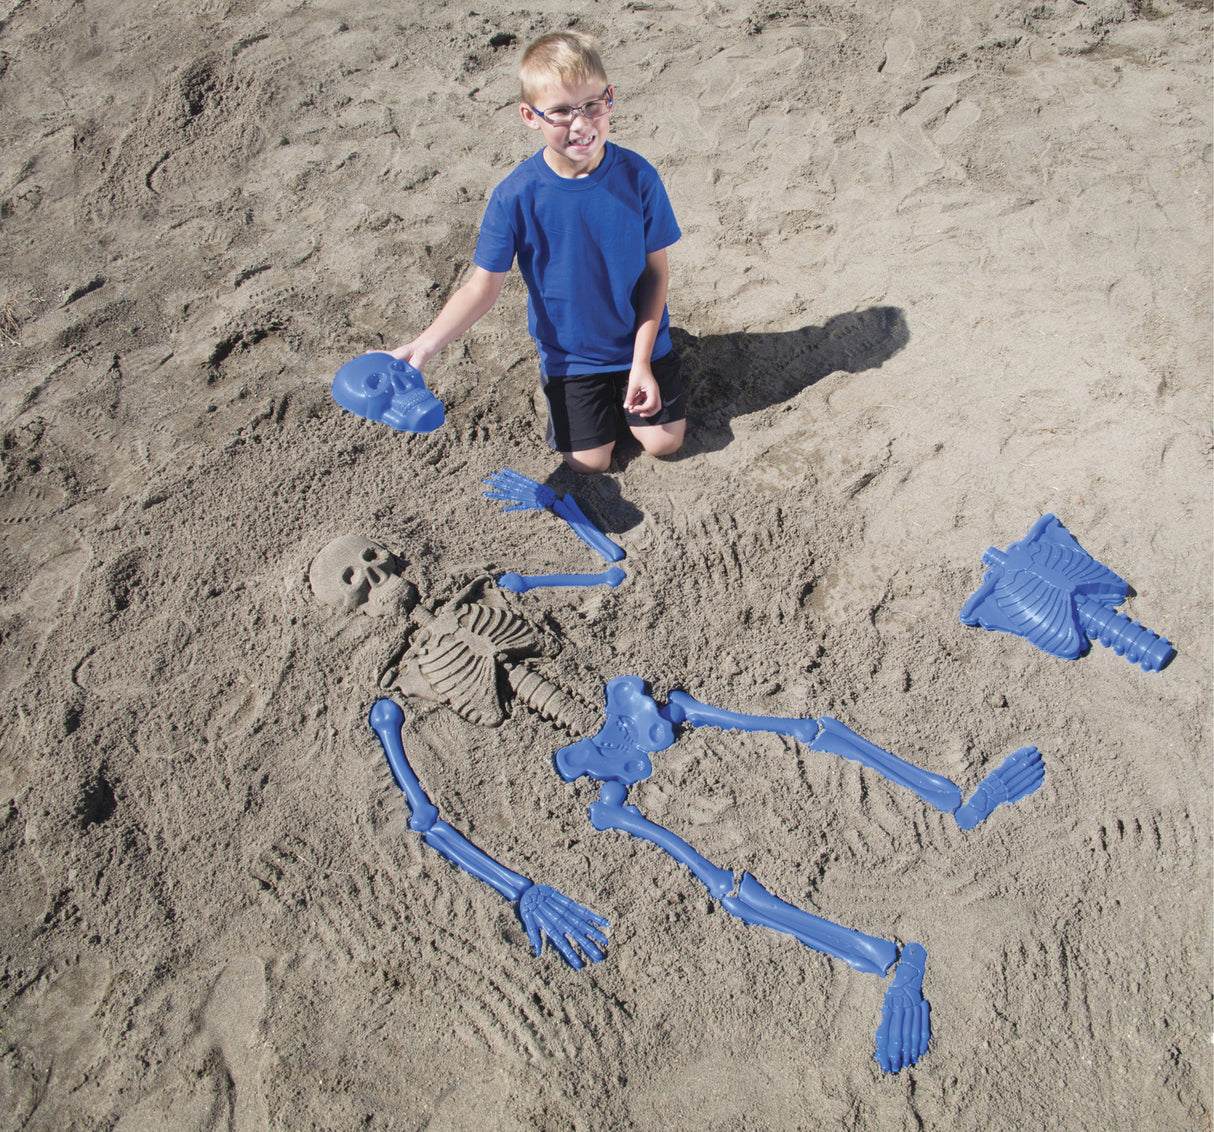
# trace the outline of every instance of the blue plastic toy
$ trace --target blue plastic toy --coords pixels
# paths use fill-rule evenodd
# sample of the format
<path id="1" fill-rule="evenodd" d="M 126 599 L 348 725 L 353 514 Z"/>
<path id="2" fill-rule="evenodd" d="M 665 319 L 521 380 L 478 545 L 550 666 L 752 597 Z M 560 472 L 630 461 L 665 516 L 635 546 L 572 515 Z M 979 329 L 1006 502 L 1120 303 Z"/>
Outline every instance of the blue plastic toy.
<path id="1" fill-rule="evenodd" d="M 425 793 L 406 758 L 401 731 L 405 714 L 393 700 L 379 699 L 372 708 L 368 720 L 380 741 L 393 775 L 411 809 L 409 828 L 421 834 L 427 844 L 460 868 L 497 890 L 506 899 L 517 903 L 517 911 L 536 956 L 541 956 L 545 936 L 574 969 L 584 965 L 579 951 L 596 964 L 603 958 L 608 939 L 600 929 L 608 927 L 608 921 L 546 885 L 539 885 L 503 866 L 438 817 L 438 810 Z"/>
<path id="2" fill-rule="evenodd" d="M 550 510 L 565 522 L 577 536 L 610 563 L 617 562 L 625 557 L 624 550 L 596 528 L 581 511 L 573 497 L 569 495 L 559 498 L 552 489 L 507 468 L 491 475 L 483 481 L 495 490 L 482 493 L 486 498 L 513 504 L 505 508 L 505 512 L 525 510 Z"/>
<path id="3" fill-rule="evenodd" d="M 614 566 L 599 574 L 560 574 L 523 576 L 516 573 L 507 573 L 497 579 L 498 586 L 516 593 L 523 593 L 537 588 L 548 587 L 586 587 L 598 585 L 617 587 L 626 577 L 625 571 L 618 567 Z"/>
<path id="4" fill-rule="evenodd" d="M 1076 659 L 1088 650 L 1090 637 L 1148 671 L 1159 671 L 1175 653 L 1169 642 L 1114 609 L 1128 597 L 1128 583 L 1090 556 L 1052 513 L 1039 518 L 1025 538 L 1010 545 L 1005 553 L 992 546 L 982 556 L 989 568 L 979 588 L 964 605 L 959 618 L 965 624 L 1016 634 L 1044 651 L 1059 658 Z"/>
<path id="5" fill-rule="evenodd" d="M 445 419 L 443 405 L 426 389 L 422 374 L 408 363 L 384 352 L 372 352 L 357 357 L 340 368 L 333 381 L 332 396 L 336 403 L 344 409 L 361 417 L 386 424 L 396 430 L 417 433 L 428 433 L 440 427 Z"/>
<path id="6" fill-rule="evenodd" d="M 968 804 L 961 806 L 961 790 L 949 780 L 928 773 L 875 746 L 834 719 L 802 720 L 746 715 L 700 703 L 685 693 L 674 691 L 663 709 L 649 697 L 639 676 L 619 676 L 606 685 L 605 722 L 597 734 L 558 750 L 554 759 L 557 772 L 568 783 L 585 775 L 601 783 L 599 798 L 589 808 L 591 822 L 598 830 L 615 829 L 655 844 L 692 872 L 729 913 L 744 921 L 791 935 L 807 946 L 844 961 L 859 971 L 883 976 L 897 963 L 897 972 L 885 996 L 875 1055 L 883 1071 L 895 1072 L 918 1061 L 930 1041 L 930 1007 L 921 994 L 927 952 L 914 942 L 899 951 L 897 945 L 826 920 L 775 897 L 747 872 L 736 880 L 732 872 L 713 864 L 673 832 L 647 819 L 635 805 L 625 803 L 628 788 L 652 773 L 651 755 L 672 745 L 677 725 L 704 725 L 788 735 L 814 748 L 852 759 L 905 786 L 941 810 L 954 813 L 961 828 L 972 829 L 1001 803 L 1012 803 L 1037 790 L 1044 778 L 1044 765 L 1035 747 L 1021 748 L 983 781 Z"/>

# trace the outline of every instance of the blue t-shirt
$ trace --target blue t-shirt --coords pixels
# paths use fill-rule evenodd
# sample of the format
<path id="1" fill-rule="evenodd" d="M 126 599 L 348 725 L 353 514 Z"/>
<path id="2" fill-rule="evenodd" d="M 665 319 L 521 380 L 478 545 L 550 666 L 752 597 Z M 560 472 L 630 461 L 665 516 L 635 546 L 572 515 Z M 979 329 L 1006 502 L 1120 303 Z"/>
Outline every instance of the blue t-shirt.
<path id="1" fill-rule="evenodd" d="M 485 211 L 473 262 L 489 272 L 507 272 L 516 258 L 529 292 L 528 329 L 537 344 L 543 373 L 547 379 L 630 368 L 637 321 L 636 294 L 646 255 L 672 245 L 682 235 L 657 170 L 641 156 L 607 141 L 602 161 L 592 173 L 582 178 L 562 178 L 548 167 L 541 150 L 518 166 L 495 188 Z M 668 312 L 664 310 L 652 357 L 660 358 L 671 350 Z"/>

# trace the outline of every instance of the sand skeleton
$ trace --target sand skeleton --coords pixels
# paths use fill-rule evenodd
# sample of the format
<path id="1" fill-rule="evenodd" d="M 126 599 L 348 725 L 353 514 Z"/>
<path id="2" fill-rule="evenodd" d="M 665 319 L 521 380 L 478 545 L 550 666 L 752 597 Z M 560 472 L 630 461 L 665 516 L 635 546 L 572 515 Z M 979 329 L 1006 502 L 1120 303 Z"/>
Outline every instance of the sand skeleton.
<path id="1" fill-rule="evenodd" d="M 587 699 L 554 681 L 536 666 L 536 656 L 560 648 L 539 629 L 504 605 L 498 593 L 482 594 L 490 579 L 478 578 L 432 612 L 413 610 L 417 630 L 398 667 L 387 670 L 380 686 L 411 698 L 443 702 L 473 724 L 494 726 L 503 720 L 499 672 L 520 701 L 572 733 L 577 740 L 555 753 L 555 770 L 569 783 L 585 775 L 601 783 L 600 796 L 588 812 L 596 830 L 615 829 L 656 844 L 691 871 L 728 912 L 744 921 L 778 930 L 863 972 L 883 976 L 898 965 L 886 994 L 876 1041 L 878 1064 L 889 1073 L 915 1063 L 926 1050 L 930 1036 L 929 1007 L 921 992 L 927 951 L 918 943 L 899 945 L 836 924 L 782 901 L 748 873 L 738 875 L 707 860 L 677 834 L 651 821 L 625 799 L 629 788 L 652 773 L 651 755 L 670 747 L 680 727 L 709 726 L 783 734 L 819 751 L 857 761 L 954 817 L 961 829 L 972 829 L 1003 803 L 1014 803 L 1039 788 L 1045 768 L 1036 747 L 1020 748 L 987 776 L 963 806 L 960 787 L 878 748 L 833 718 L 794 719 L 745 715 L 704 704 L 677 690 L 665 706 L 657 705 L 638 676 L 618 676 L 605 686 L 605 715 L 592 711 Z M 582 967 L 581 954 L 596 962 L 604 956 L 606 920 L 556 891 L 502 866 L 443 821 L 409 765 L 400 734 L 405 714 L 392 699 L 379 699 L 369 717 L 412 812 L 409 824 L 430 846 L 516 904 L 537 957 L 547 937 L 571 966 Z M 317 594 L 325 592 L 324 579 L 312 579 Z M 329 569 L 341 555 L 328 555 Z"/>

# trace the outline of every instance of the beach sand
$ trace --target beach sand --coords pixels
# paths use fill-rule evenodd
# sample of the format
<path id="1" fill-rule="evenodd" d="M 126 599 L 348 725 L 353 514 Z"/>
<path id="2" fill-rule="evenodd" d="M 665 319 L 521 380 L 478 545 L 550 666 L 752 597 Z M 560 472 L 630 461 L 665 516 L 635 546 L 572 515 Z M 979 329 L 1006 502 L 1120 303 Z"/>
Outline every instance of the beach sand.
<path id="1" fill-rule="evenodd" d="M 1210 1129 L 1211 1099 L 1211 2 L 1204 0 L 720 4 L 709 0 L 510 5 L 5 0 L 0 6 L 0 414 L 3 430 L 0 714 L 0 1129 L 653 1129 Z M 478 572 L 586 572 L 604 565 L 554 517 L 484 500 L 482 479 L 507 466 L 567 494 L 627 552 L 619 588 L 545 589 L 500 599 L 562 646 L 551 671 L 591 702 L 621 673 L 755 715 L 833 718 L 969 794 L 1014 749 L 1036 744 L 1047 768 L 1043 787 L 972 831 L 871 771 L 778 735 L 688 728 L 628 798 L 725 869 L 752 874 L 781 899 L 879 938 L 925 946 L 934 1038 L 918 1066 L 886 1076 L 872 1056 L 886 980 L 732 917 L 657 847 L 588 823 L 595 786 L 558 779 L 550 756 L 569 736 L 511 698 L 496 729 L 406 700 L 405 749 L 441 816 L 510 868 L 556 888 L 611 920 L 607 958 L 580 971 L 531 952 L 513 906 L 421 842 L 366 719 L 385 667 L 411 641 L 412 621 L 330 608 L 309 589 L 308 564 L 334 537 L 357 532 L 388 547 L 432 606 Z M 447 422 L 430 435 L 403 434 L 338 409 L 329 392 L 337 367 L 367 349 L 411 339 L 467 273 L 487 193 L 536 143 L 517 117 L 516 66 L 527 40 L 572 25 L 598 36 L 618 97 L 611 135 L 660 169 L 684 233 L 671 250 L 671 320 L 688 384 L 689 443 L 673 461 L 626 451 L 601 479 L 572 477 L 545 446 L 522 282 L 513 274 L 496 309 L 426 370 Z M 1170 666 L 1148 674 L 1101 645 L 1074 662 L 958 620 L 991 545 L 1005 548 L 1048 512 L 1132 588 L 1123 610 L 1176 646 Z"/>

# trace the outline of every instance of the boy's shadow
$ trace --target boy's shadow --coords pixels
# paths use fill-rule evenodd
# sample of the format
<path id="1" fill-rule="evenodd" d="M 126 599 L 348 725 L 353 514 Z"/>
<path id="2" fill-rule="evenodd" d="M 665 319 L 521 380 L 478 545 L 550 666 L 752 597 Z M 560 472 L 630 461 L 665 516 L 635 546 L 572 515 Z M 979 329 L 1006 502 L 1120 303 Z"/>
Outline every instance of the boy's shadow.
<path id="1" fill-rule="evenodd" d="M 672 327 L 672 339 L 683 360 L 682 376 L 687 395 L 687 438 L 679 456 L 726 448 L 733 438 L 731 420 L 789 400 L 832 373 L 843 372 L 854 374 L 879 367 L 906 345 L 910 336 L 902 309 L 882 305 L 836 315 L 820 327 L 810 326 L 787 332 L 710 335 L 700 338 Z"/>
<path id="2" fill-rule="evenodd" d="M 682 360 L 682 377 L 687 399 L 687 433 L 683 449 L 672 460 L 725 448 L 733 440 L 732 419 L 788 400 L 834 372 L 858 373 L 879 367 L 907 344 L 910 336 L 902 309 L 883 305 L 836 315 L 820 327 L 810 326 L 786 332 L 722 334 L 699 337 L 672 326 L 671 339 Z M 563 468 L 550 477 L 553 486 L 584 497 L 593 483 L 594 505 L 613 530 L 622 531 L 639 524 L 642 513 L 620 496 L 617 484 L 609 477 L 581 477 Z M 642 451 L 629 437 L 616 445 L 615 468 L 622 469 Z"/>

